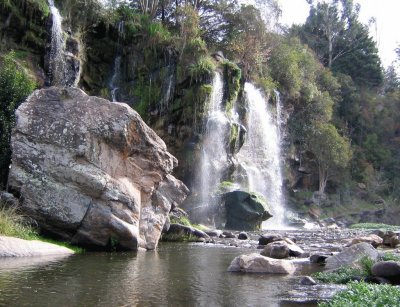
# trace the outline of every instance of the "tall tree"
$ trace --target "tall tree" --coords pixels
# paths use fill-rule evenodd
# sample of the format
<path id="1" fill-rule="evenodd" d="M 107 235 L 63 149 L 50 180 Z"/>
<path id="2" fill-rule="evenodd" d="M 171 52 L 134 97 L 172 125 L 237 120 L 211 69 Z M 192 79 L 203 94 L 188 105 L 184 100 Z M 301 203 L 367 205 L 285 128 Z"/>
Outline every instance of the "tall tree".
<path id="1" fill-rule="evenodd" d="M 304 25 L 299 27 L 294 27 L 293 32 L 301 37 L 302 41 L 310 46 L 316 53 L 325 66 L 326 66 L 334 71 L 347 74 L 351 76 L 357 84 L 364 86 L 379 86 L 382 82 L 383 78 L 381 65 L 376 44 L 369 34 L 368 28 L 358 21 L 360 5 L 354 5 L 353 0 L 335 0 L 331 2 L 319 2 L 315 5 L 311 4 L 310 13 Z"/>

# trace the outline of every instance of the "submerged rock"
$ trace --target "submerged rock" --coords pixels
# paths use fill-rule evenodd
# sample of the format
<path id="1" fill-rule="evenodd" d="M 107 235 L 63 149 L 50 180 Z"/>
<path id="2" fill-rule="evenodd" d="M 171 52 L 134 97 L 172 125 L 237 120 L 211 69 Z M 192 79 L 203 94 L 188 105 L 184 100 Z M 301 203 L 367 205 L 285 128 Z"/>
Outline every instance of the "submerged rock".
<path id="1" fill-rule="evenodd" d="M 308 276 L 305 276 L 301 278 L 300 283 L 302 285 L 316 285 L 317 283 L 312 277 Z"/>
<path id="2" fill-rule="evenodd" d="M 74 88 L 59 88 L 53 87 L 36 91 L 16 111 L 16 125 L 12 137 L 12 165 L 9 176 L 9 187 L 13 193 L 20 196 L 20 204 L 23 211 L 35 219 L 40 227 L 74 243 L 87 246 L 105 247 L 113 242 L 125 249 L 135 250 L 139 248 L 155 249 L 170 209 L 180 204 L 185 198 L 188 191 L 185 185 L 170 174 L 178 161 L 168 152 L 164 143 L 142 120 L 138 114 L 126 104 L 112 103 L 104 99 L 88 96 L 81 90 Z"/>
<path id="3" fill-rule="evenodd" d="M 222 196 L 222 199 L 225 204 L 227 220 L 225 226 L 226 229 L 237 230 L 257 230 L 260 228 L 262 221 L 266 220 L 272 216 L 264 199 L 254 193 L 250 193 L 243 191 L 234 191 L 226 193 Z"/>
<path id="4" fill-rule="evenodd" d="M 245 255 L 241 255 L 235 258 L 231 263 L 228 269 L 229 272 L 235 272 L 258 273 L 283 274 L 291 274 L 295 272 L 295 267 L 293 263 L 289 260 L 284 260 L 269 258 L 256 253 Z"/>

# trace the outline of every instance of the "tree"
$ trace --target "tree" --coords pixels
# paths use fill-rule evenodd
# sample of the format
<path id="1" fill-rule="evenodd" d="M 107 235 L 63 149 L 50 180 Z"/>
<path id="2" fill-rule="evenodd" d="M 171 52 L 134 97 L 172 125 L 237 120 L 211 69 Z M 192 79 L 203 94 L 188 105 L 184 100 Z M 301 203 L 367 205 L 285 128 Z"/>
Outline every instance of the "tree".
<path id="1" fill-rule="evenodd" d="M 324 193 L 328 181 L 331 175 L 335 172 L 345 169 L 351 157 L 351 152 L 350 143 L 348 139 L 340 135 L 335 127 L 331 124 L 324 124 L 318 123 L 308 140 L 308 149 L 315 155 L 318 167 L 319 175 L 319 192 Z"/>
<path id="2" fill-rule="evenodd" d="M 11 131 L 15 121 L 15 116 L 14 112 L 24 98 L 28 96 L 33 91 L 35 84 L 27 75 L 23 69 L 17 65 L 14 59 L 14 52 L 9 52 L 0 63 L 0 189 L 7 182 L 8 168 L 10 163 L 11 153 L 10 143 Z"/>
<path id="3" fill-rule="evenodd" d="M 358 21 L 358 17 L 360 6 L 354 5 L 352 0 L 335 0 L 331 2 L 318 2 L 316 6 L 311 5 L 309 16 L 303 26 L 292 27 L 292 33 L 299 35 L 303 42 L 309 45 L 316 53 L 324 65 L 336 72 L 350 75 L 357 84 L 368 87 L 372 87 L 379 86 L 382 82 L 383 78 L 380 60 L 378 54 L 375 41 L 369 36 L 368 28 Z"/>

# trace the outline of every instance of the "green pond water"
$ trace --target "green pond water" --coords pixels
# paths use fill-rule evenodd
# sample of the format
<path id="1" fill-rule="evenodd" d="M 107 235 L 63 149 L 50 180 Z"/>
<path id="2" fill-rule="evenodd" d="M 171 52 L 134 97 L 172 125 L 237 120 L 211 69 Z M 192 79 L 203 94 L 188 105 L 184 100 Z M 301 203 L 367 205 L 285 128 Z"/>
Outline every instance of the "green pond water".
<path id="1" fill-rule="evenodd" d="M 236 255 L 253 252 L 248 249 L 199 244 L 169 243 L 161 243 L 157 251 L 133 253 L 88 253 L 62 258 L 34 258 L 0 259 L 0 306 L 7 306 L 210 306 L 297 306 L 301 303 L 293 301 L 293 295 L 303 301 L 302 306 L 315 306 L 315 302 L 304 303 L 303 297 L 307 297 L 306 291 L 314 293 L 319 289 L 299 288 L 299 279 L 301 275 L 310 271 L 311 267 L 306 264 L 299 264 L 299 271 L 293 276 L 231 273 L 226 269 Z"/>

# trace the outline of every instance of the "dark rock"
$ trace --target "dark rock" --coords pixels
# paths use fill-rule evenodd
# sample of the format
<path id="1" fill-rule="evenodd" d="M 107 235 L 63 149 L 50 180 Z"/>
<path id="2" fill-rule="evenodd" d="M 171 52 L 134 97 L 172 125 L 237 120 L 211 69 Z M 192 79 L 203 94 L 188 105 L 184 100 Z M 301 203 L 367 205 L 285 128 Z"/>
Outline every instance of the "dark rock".
<path id="1" fill-rule="evenodd" d="M 364 279 L 364 282 L 375 284 L 391 284 L 391 283 L 388 279 L 381 277 L 373 276 L 369 276 Z"/>
<path id="2" fill-rule="evenodd" d="M 325 263 L 326 259 L 332 255 L 322 254 L 317 254 L 319 253 L 315 254 L 314 254 L 310 256 L 310 262 L 313 263 Z"/>
<path id="3" fill-rule="evenodd" d="M 266 245 L 270 243 L 275 241 L 279 241 L 283 239 L 283 237 L 281 235 L 277 234 L 263 234 L 259 239 L 259 245 Z"/>
<path id="4" fill-rule="evenodd" d="M 378 259 L 379 253 L 371 244 L 363 242 L 364 243 L 359 243 L 346 248 L 341 252 L 335 255 L 331 256 L 326 259 L 326 264 L 325 268 L 329 270 L 337 269 L 337 268 L 348 265 L 352 265 L 358 263 L 362 258 L 366 256 L 376 261 Z"/>
<path id="5" fill-rule="evenodd" d="M 248 234 L 245 232 L 240 232 L 238 236 L 238 239 L 241 240 L 247 240 L 248 238 Z"/>
<path id="6" fill-rule="evenodd" d="M 11 207 L 17 207 L 19 202 L 17 198 L 12 194 L 4 191 L 0 191 L 0 202 L 4 203 L 6 206 Z"/>
<path id="7" fill-rule="evenodd" d="M 317 284 L 315 280 L 311 277 L 309 276 L 305 276 L 301 278 L 300 283 L 302 285 L 315 285 Z"/>
<path id="8" fill-rule="evenodd" d="M 225 226 L 226 229 L 239 230 L 258 230 L 260 227 L 262 222 L 273 216 L 269 212 L 264 199 L 255 194 L 242 191 L 233 191 L 222 195 L 222 200 L 225 204 L 227 219 Z"/>
<path id="9" fill-rule="evenodd" d="M 380 261 L 382 262 L 378 262 L 373 265 L 371 271 L 373 276 L 382 277 L 386 279 L 387 279 L 393 283 L 398 284 L 400 283 L 400 262 L 392 261 Z"/>

